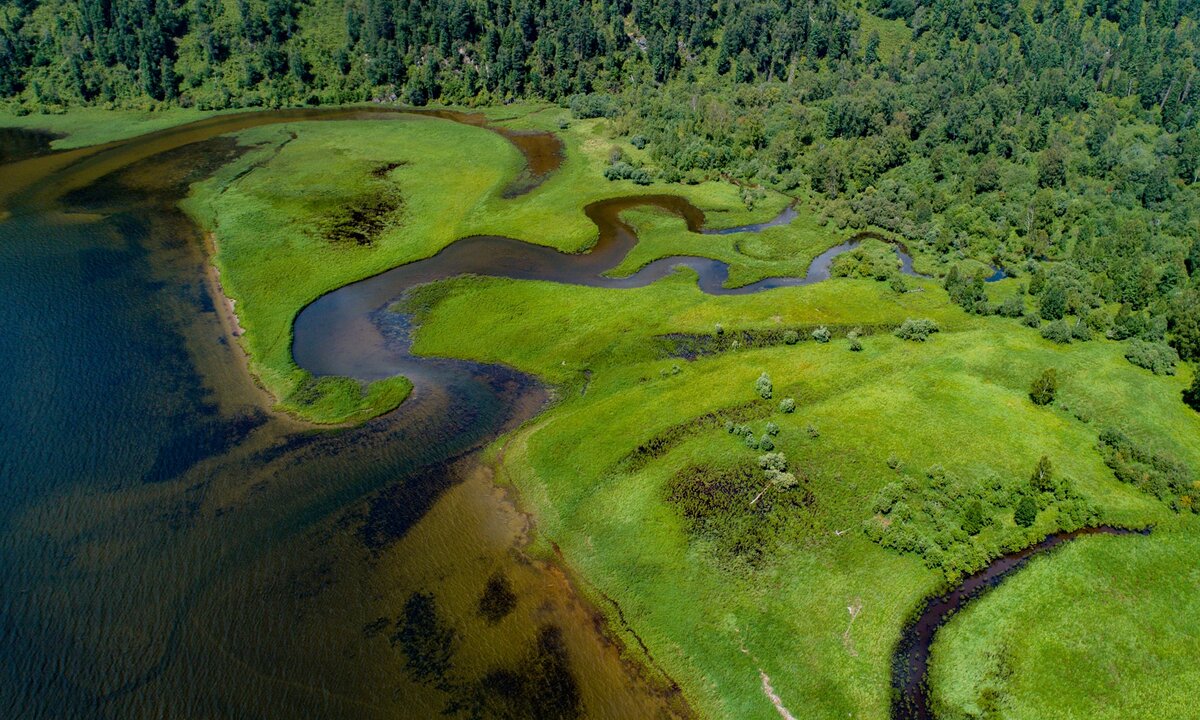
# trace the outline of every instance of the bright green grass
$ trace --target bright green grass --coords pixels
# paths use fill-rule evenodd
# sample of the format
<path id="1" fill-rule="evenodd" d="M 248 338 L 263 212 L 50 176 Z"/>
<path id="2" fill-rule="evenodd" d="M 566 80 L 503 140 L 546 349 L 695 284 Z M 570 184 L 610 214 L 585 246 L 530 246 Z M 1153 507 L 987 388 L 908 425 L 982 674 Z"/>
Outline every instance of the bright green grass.
<path id="1" fill-rule="evenodd" d="M 128 110 L 110 110 L 83 107 L 58 114 L 32 114 L 21 116 L 0 112 L 0 126 L 44 130 L 65 136 L 52 141 L 51 147 L 60 150 L 99 144 L 126 139 L 210 117 L 222 113 L 212 111 L 178 108 L 168 108 L 152 111 Z"/>
<path id="2" fill-rule="evenodd" d="M 720 235 L 698 235 L 688 231 L 682 218 L 652 207 L 627 211 L 622 217 L 638 231 L 639 243 L 610 274 L 618 277 L 631 274 L 655 259 L 675 255 L 696 255 L 720 260 L 730 265 L 729 286 L 743 285 L 767 277 L 804 276 L 813 259 L 822 252 L 847 239 L 850 233 L 838 233 L 818 225 L 814 216 L 805 212 L 787 225 L 768 228 L 763 231 Z M 705 223 L 716 228 L 736 225 L 728 213 L 710 213 Z M 773 197 L 759 207 L 764 211 L 778 214 L 786 205 L 785 199 Z"/>
<path id="3" fill-rule="evenodd" d="M 863 8 L 858 13 L 864 38 L 868 37 L 872 31 L 879 33 L 880 39 L 878 53 L 880 60 L 887 60 L 907 42 L 911 41 L 912 31 L 903 20 L 888 20 L 872 14 Z"/>
<path id="4" fill-rule="evenodd" d="M 684 273 L 643 289 L 622 291 L 486 279 L 457 279 L 425 319 L 417 338 L 416 351 L 505 362 L 562 386 L 562 401 L 506 443 L 507 473 L 539 519 L 539 528 L 587 578 L 596 596 L 613 598 L 654 656 L 707 717 L 772 718 L 778 715 L 761 690 L 760 668 L 797 717 L 886 718 L 891 653 L 904 620 L 940 580 L 917 561 L 871 544 L 860 531 L 875 492 L 895 476 L 885 463 L 893 452 L 911 469 L 938 463 L 966 479 L 996 473 L 1025 478 L 1043 452 L 1116 522 L 1141 523 L 1163 520 L 1164 506 L 1117 482 L 1092 448 L 1104 423 L 1117 423 L 1196 467 L 1200 460 L 1200 418 L 1177 401 L 1182 379 L 1156 377 L 1129 365 L 1114 342 L 1056 347 L 1014 321 L 968 317 L 931 283 L 900 296 L 876 282 L 842 280 L 736 298 L 706 298 L 694 288 L 694 276 Z M 621 457 L 656 434 L 704 413 L 754 400 L 753 381 L 765 369 L 775 379 L 775 397 L 795 396 L 801 407 L 794 415 L 771 415 L 783 427 L 778 447 L 809 474 L 816 499 L 803 542 L 787 548 L 759 571 L 738 573 L 713 560 L 702 544 L 688 542 L 678 515 L 665 503 L 663 486 L 673 473 L 693 463 L 718 467 L 755 454 L 720 430 L 698 432 L 637 473 L 619 471 Z M 670 331 L 708 332 L 717 321 L 732 329 L 799 323 L 898 322 L 909 316 L 936 318 L 944 328 L 926 344 L 905 343 L 888 335 L 868 336 L 862 353 L 848 353 L 844 340 L 728 353 L 687 363 L 658 357 L 652 335 Z M 1025 398 L 1030 378 L 1050 366 L 1059 368 L 1067 410 L 1036 408 Z M 848 606 L 863 607 L 847 638 Z M 803 431 L 810 422 L 821 431 L 816 440 Z M 683 371 L 662 374 L 677 362 Z M 592 375 L 583 395 L 585 368 Z"/>
<path id="5" fill-rule="evenodd" d="M 1031 562 L 1029 566 L 965 610 L 942 630 L 934 646 L 931 683 L 941 719 L 980 718 L 988 706 L 996 708 L 995 717 L 1037 720 L 1086 718 L 1090 720 L 1193 717 L 1200 674 L 1200 633 L 1200 575 L 1195 562 L 1200 553 L 1200 527 L 1192 521 L 1160 528 L 1150 537 L 1088 537 Z"/>
<path id="6" fill-rule="evenodd" d="M 502 199 L 502 189 L 523 167 L 520 153 L 499 135 L 488 130 L 429 117 L 401 116 L 391 120 L 302 122 L 253 128 L 239 134 L 242 143 L 259 147 L 194 188 L 184 207 L 202 226 L 214 233 L 218 250 L 215 260 L 227 292 L 236 302 L 252 369 L 285 409 L 314 422 L 340 422 L 348 418 L 362 419 L 394 408 L 393 394 L 364 392 L 355 405 L 344 387 L 338 386 L 338 401 L 301 402 L 300 389 L 307 387 L 307 375 L 294 365 L 290 352 L 292 319 L 305 305 L 325 292 L 401 264 L 429 256 L 458 238 L 478 234 L 504 235 L 569 251 L 582 251 L 595 242 L 597 230 L 581 209 L 590 202 L 622 195 L 675 192 L 733 224 L 768 219 L 786 200 L 774 195 L 753 213 L 746 210 L 737 187 L 720 182 L 693 186 L 639 185 L 604 180 L 596 160 L 605 142 L 595 124 L 578 123 L 562 134 L 566 155 L 561 168 L 533 193 L 514 199 Z M 397 189 L 405 202 L 401 213 L 371 247 L 331 243 L 317 231 L 329 218 L 356 198 L 374 196 L 389 185 Z M 380 179 L 372 174 L 381 165 L 403 163 Z M 544 108 L 508 109 L 518 114 L 542 115 Z"/>

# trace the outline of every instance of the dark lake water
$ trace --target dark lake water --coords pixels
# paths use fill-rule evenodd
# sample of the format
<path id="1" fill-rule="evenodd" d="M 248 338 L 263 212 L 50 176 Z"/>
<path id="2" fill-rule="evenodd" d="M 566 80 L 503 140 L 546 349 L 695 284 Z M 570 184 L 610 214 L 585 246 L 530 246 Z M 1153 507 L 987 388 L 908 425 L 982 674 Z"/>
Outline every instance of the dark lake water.
<path id="1" fill-rule="evenodd" d="M 527 377 L 500 368 L 451 363 L 397 412 L 356 429 L 314 430 L 269 413 L 218 310 L 199 233 L 173 206 L 187 186 L 239 152 L 234 140 L 205 138 L 248 123 L 227 119 L 92 151 L 46 156 L 0 169 L 11 217 L 0 222 L 0 363 L 7 376 L 0 388 L 0 676 L 0 718 L 331 718 L 526 717 L 665 717 L 686 714 L 686 706 L 668 682 L 647 680 L 623 659 L 561 569 L 521 554 L 530 525 L 479 461 L 474 450 L 543 407 L 546 392 Z M 274 121 L 305 118 L 282 112 Z"/>

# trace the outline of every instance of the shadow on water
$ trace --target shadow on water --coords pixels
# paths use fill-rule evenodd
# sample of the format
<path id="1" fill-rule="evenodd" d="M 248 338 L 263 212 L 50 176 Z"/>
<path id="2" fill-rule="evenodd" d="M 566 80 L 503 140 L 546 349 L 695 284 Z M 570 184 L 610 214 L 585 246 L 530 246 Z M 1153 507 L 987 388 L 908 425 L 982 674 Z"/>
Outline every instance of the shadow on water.
<path id="1" fill-rule="evenodd" d="M 51 153 L 51 143 L 62 136 L 50 132 L 17 128 L 6 128 L 0 127 L 0 164 L 8 163 Z"/>
<path id="2" fill-rule="evenodd" d="M 929 654 L 936 633 L 954 614 L 976 598 L 999 584 L 1004 578 L 1025 566 L 1032 557 L 1045 553 L 1065 543 L 1084 536 L 1102 534 L 1110 535 L 1149 534 L 1150 530 L 1136 530 L 1107 526 L 1100 526 L 1053 534 L 1031 546 L 998 558 L 983 569 L 969 576 L 951 590 L 927 601 L 919 615 L 904 628 L 893 657 L 892 677 L 893 695 L 892 717 L 896 720 L 933 720 L 935 716 L 930 706 L 927 683 Z"/>

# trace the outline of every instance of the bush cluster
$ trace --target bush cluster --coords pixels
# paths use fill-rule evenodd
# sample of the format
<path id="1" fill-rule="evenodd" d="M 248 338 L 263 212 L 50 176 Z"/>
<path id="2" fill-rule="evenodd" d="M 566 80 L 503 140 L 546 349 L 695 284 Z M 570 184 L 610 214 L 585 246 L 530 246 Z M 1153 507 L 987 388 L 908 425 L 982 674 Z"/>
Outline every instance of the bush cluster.
<path id="1" fill-rule="evenodd" d="M 622 180 L 630 180 L 639 185 L 647 185 L 653 182 L 653 178 L 649 172 L 643 168 L 636 168 L 627 162 L 619 161 L 608 166 L 604 171 L 605 178 L 611 181 Z"/>
<path id="2" fill-rule="evenodd" d="M 1175 349 L 1165 343 L 1157 342 L 1151 342 L 1135 339 L 1129 342 L 1125 355 L 1126 359 L 1133 364 L 1149 370 L 1158 375 L 1174 375 L 1179 357 Z"/>
<path id="3" fill-rule="evenodd" d="M 923 342 L 927 340 L 929 336 L 940 331 L 940 329 L 936 322 L 930 319 L 917 319 L 907 318 L 900 327 L 895 330 L 893 334 L 899 338 L 912 341 Z"/>
<path id="4" fill-rule="evenodd" d="M 1163 453 L 1154 452 L 1119 430 L 1110 427 L 1101 432 L 1098 442 L 1098 450 L 1118 480 L 1132 485 L 1170 504 L 1177 510 L 1187 509 L 1193 512 L 1200 512 L 1197 501 L 1200 496 L 1200 483 L 1185 464 Z"/>

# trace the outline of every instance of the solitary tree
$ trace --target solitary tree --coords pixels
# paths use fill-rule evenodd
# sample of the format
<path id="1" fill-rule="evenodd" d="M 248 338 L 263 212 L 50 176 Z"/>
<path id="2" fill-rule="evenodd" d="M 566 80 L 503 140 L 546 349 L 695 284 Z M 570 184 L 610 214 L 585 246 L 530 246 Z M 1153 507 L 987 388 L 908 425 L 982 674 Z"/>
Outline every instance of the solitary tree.
<path id="1" fill-rule="evenodd" d="M 1057 390 L 1057 378 L 1056 371 L 1052 368 L 1046 370 L 1032 383 L 1029 394 L 1031 399 L 1035 404 L 1043 406 L 1052 403 L 1055 398 Z"/>
<path id="2" fill-rule="evenodd" d="M 769 375 L 765 372 L 763 372 L 755 383 L 756 392 L 764 399 L 771 399 L 773 392 L 773 385 Z"/>
<path id="3" fill-rule="evenodd" d="M 1036 519 L 1038 512 L 1037 504 L 1030 496 L 1024 496 L 1019 502 L 1016 507 L 1014 514 L 1014 520 L 1017 525 L 1028 528 L 1033 525 Z"/>
<path id="4" fill-rule="evenodd" d="M 1056 488 L 1053 479 L 1053 467 L 1048 457 L 1043 455 L 1037 464 L 1030 480 L 1031 486 L 1035 491 L 1042 492 L 1051 492 Z"/>
<path id="5" fill-rule="evenodd" d="M 962 529 L 970 535 L 976 535 L 984 528 L 984 514 L 981 500 L 975 499 L 968 504 L 965 511 Z"/>

